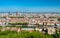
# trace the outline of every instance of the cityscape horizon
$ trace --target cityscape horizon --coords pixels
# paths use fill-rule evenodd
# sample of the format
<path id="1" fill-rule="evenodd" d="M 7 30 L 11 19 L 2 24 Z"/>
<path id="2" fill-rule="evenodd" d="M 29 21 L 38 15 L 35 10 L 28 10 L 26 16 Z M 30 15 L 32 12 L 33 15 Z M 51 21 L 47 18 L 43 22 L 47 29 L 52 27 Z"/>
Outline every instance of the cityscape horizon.
<path id="1" fill-rule="evenodd" d="M 17 11 L 13 12 L 7 11 L 9 12 L 0 12 L 0 14 L 8 13 L 9 15 L 9 13 L 13 14 L 17 12 L 18 13 L 30 14 L 60 14 L 60 12 L 19 12 Z"/>
<path id="2" fill-rule="evenodd" d="M 60 38 L 60 0 L 0 0 L 0 38 Z"/>

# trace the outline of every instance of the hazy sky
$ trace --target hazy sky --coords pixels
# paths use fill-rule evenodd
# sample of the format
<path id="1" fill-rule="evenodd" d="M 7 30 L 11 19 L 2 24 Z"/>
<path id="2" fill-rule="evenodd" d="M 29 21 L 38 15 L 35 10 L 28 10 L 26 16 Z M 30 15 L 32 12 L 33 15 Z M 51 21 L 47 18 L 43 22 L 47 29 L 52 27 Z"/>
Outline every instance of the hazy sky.
<path id="1" fill-rule="evenodd" d="M 13 11 L 26 12 L 60 12 L 60 0 L 0 0 L 0 11 Z"/>

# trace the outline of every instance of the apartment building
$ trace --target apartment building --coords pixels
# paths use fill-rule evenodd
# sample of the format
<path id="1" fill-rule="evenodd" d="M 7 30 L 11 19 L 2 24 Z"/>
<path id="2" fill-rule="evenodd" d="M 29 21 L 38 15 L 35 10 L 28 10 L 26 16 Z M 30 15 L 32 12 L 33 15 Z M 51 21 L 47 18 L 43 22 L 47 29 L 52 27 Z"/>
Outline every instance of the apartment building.
<path id="1" fill-rule="evenodd" d="M 5 19 L 4 18 L 0 18 L 0 25 L 5 25 L 6 23 Z"/>

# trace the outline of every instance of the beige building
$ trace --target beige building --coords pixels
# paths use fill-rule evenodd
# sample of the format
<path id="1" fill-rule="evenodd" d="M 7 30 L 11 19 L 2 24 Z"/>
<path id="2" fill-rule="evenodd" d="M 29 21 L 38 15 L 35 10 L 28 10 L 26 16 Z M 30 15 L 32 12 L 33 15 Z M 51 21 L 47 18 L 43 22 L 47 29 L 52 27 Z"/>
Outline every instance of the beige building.
<path id="1" fill-rule="evenodd" d="M 55 34 L 56 29 L 53 27 L 47 27 L 48 31 L 48 34 Z"/>

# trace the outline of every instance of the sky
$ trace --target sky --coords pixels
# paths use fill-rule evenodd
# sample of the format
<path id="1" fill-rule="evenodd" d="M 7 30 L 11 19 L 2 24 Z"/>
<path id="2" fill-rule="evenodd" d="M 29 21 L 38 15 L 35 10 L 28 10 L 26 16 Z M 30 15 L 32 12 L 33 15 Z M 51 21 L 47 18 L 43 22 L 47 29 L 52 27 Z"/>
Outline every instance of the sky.
<path id="1" fill-rule="evenodd" d="M 2 11 L 6 12 L 8 11 L 17 12 L 15 11 L 22 12 L 60 12 L 60 0 L 0 0 L 0 12 L 4 12 Z"/>

